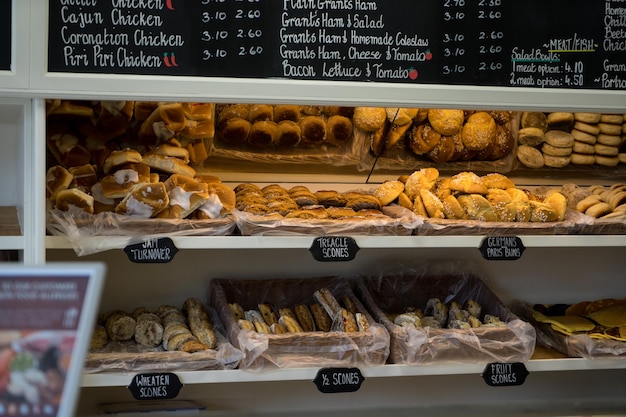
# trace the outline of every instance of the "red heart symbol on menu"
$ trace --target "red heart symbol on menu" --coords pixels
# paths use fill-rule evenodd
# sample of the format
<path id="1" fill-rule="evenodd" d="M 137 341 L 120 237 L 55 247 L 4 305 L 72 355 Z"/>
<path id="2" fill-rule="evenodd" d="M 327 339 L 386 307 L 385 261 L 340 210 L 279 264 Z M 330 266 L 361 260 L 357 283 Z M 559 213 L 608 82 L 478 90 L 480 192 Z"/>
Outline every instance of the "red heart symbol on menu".
<path id="1" fill-rule="evenodd" d="M 173 0 L 166 0 L 166 7 L 170 10 L 174 10 L 174 7 L 172 3 Z"/>

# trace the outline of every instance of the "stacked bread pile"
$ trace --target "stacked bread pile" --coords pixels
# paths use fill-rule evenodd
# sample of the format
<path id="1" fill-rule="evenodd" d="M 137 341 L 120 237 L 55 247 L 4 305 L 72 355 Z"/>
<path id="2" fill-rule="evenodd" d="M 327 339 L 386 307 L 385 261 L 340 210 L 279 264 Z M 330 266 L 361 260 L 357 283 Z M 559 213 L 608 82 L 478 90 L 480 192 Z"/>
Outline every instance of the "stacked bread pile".
<path id="1" fill-rule="evenodd" d="M 386 217 L 380 209 L 389 202 L 381 201 L 376 195 L 363 192 L 347 192 L 343 193 L 333 190 L 321 190 L 313 192 L 308 187 L 301 185 L 294 186 L 288 189 L 278 184 L 272 184 L 262 187 L 249 183 L 243 183 L 235 187 L 237 209 L 245 212 L 264 215 L 268 218 L 309 219 L 368 219 L 380 217 Z"/>
<path id="2" fill-rule="evenodd" d="M 86 120 L 65 114 L 60 118 L 58 106 L 50 110 L 50 121 L 48 132 L 48 147 L 59 163 L 48 168 L 46 180 L 47 195 L 52 207 L 65 211 L 75 207 L 89 213 L 113 212 L 141 218 L 196 219 L 218 218 L 234 208 L 234 192 L 216 177 L 198 174 L 194 166 L 203 162 L 206 157 L 206 148 L 200 137 L 212 133 L 212 105 L 189 103 L 173 103 L 157 104 L 125 102 L 122 112 L 113 117 L 104 117 L 107 106 L 101 104 L 99 116 L 95 116 L 94 110 L 79 104 L 71 104 L 74 114 L 77 107 L 84 110 L 82 117 L 91 116 Z M 115 134 L 111 133 L 112 120 L 117 120 L 118 129 Z M 63 101 L 59 106 L 66 107 L 70 105 Z"/>
<path id="3" fill-rule="evenodd" d="M 167 351 L 193 352 L 210 349 L 215 349 L 217 345 L 216 337 L 212 325 L 201 300 L 191 297 L 184 302 L 182 309 L 169 305 L 162 305 L 153 312 L 144 307 L 136 308 L 130 313 L 120 310 L 111 311 L 99 316 L 99 322 L 94 331 L 91 343 L 91 349 L 99 349 L 105 347 L 109 341 L 127 342 L 133 341 L 142 346 L 149 347 L 161 347 Z"/>
<path id="4" fill-rule="evenodd" d="M 566 197 L 558 191 L 548 191 L 544 197 L 516 187 L 513 181 L 504 175 L 497 173 L 492 173 L 480 176 L 472 172 L 462 172 L 447 178 L 440 178 L 438 169 L 433 168 L 424 168 L 398 180 L 381 184 L 380 188 L 389 192 L 388 198 L 394 198 L 400 205 L 413 210 L 417 214 L 427 218 L 438 219 L 514 222 L 551 222 L 565 220 L 567 205 Z"/>
<path id="5" fill-rule="evenodd" d="M 438 163 L 475 160 L 490 161 L 501 159 L 510 153 L 515 142 L 508 125 L 512 116 L 512 112 L 501 112 L 467 111 L 455 109 L 378 108 L 374 107 L 356 107 L 354 114 L 355 128 L 367 133 L 370 137 L 370 151 L 377 156 L 401 143 L 412 153 Z"/>
<path id="6" fill-rule="evenodd" d="M 316 106 L 303 106 L 287 104 L 270 105 L 266 104 L 227 104 L 217 106 L 217 127 L 216 136 L 219 142 L 230 146 L 254 149 L 291 149 L 295 147 L 316 148 L 328 144 L 336 146 L 346 145 L 351 140 L 353 131 L 352 118 L 353 109 L 348 107 Z"/>
<path id="7" fill-rule="evenodd" d="M 590 301 L 584 301 L 571 304 L 537 304 L 533 306 L 533 317 L 537 322 L 548 324 L 554 330 L 567 336 L 576 335 L 587 335 L 591 338 L 597 340 L 611 339 L 626 342 L 626 299 L 603 298 Z"/>
<path id="8" fill-rule="evenodd" d="M 557 113 L 525 112 L 521 118 L 521 127 L 518 134 L 518 160 L 525 166 L 529 168 L 538 168 L 545 167 L 561 168 L 570 164 L 579 165 L 596 165 L 613 167 L 621 163 L 626 163 L 626 155 L 624 147 L 626 134 L 626 125 L 623 115 L 615 114 L 555 112 Z"/>
<path id="9" fill-rule="evenodd" d="M 365 331 L 370 327 L 365 315 L 357 311 L 355 304 L 348 296 L 342 297 L 341 304 L 328 288 L 322 288 L 314 292 L 313 297 L 316 301 L 309 305 L 301 303 L 290 306 L 283 306 L 277 307 L 268 303 L 259 303 L 257 309 L 244 310 L 237 302 L 229 303 L 230 310 L 235 320 L 241 329 L 254 331 L 265 334 L 279 334 L 309 332 L 319 331 L 323 332 L 336 331 L 354 332 Z"/>
<path id="10" fill-rule="evenodd" d="M 566 184 L 561 187 L 561 191 L 567 198 L 569 207 L 594 218 L 613 219 L 626 219 L 626 184 L 621 183 L 617 183 L 610 186 L 594 185 L 587 187 L 581 187 L 575 184 Z"/>

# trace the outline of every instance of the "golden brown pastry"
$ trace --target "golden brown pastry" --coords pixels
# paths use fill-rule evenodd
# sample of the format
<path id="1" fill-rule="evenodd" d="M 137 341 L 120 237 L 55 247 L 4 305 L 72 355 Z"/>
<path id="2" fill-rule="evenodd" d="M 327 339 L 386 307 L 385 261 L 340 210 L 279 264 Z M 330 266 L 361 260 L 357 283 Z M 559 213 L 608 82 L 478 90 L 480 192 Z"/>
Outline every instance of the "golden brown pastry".
<path id="1" fill-rule="evenodd" d="M 298 145 L 301 139 L 301 130 L 299 124 L 293 121 L 289 120 L 284 120 L 278 123 L 278 136 L 276 141 L 276 145 L 280 147 L 292 147 Z"/>
<path id="2" fill-rule="evenodd" d="M 326 141 L 334 145 L 340 146 L 348 142 L 352 134 L 353 127 L 350 119 L 344 116 L 338 115 L 329 116 L 326 122 L 327 131 L 326 134 Z"/>
<path id="3" fill-rule="evenodd" d="M 301 132 L 301 142 L 303 145 L 316 146 L 322 144 L 326 139 L 326 122 L 320 116 L 305 116 L 298 121 Z"/>
<path id="4" fill-rule="evenodd" d="M 94 197 L 76 188 L 71 188 L 69 189 L 64 189 L 57 192 L 55 199 L 56 208 L 63 211 L 68 211 L 71 207 L 77 208 L 87 213 L 93 214 L 94 210 Z"/>
<path id="5" fill-rule="evenodd" d="M 430 151 L 439 141 L 442 136 L 428 124 L 421 124 L 412 128 L 409 134 L 409 148 L 417 155 L 423 155 Z"/>
<path id="6" fill-rule="evenodd" d="M 252 125 L 248 120 L 241 118 L 230 118 L 218 126 L 217 135 L 218 139 L 227 144 L 237 146 L 246 143 Z"/>
<path id="7" fill-rule="evenodd" d="M 382 127 L 387 119 L 387 114 L 384 107 L 357 107 L 354 109 L 353 122 L 355 127 L 366 132 L 374 132 Z"/>
<path id="8" fill-rule="evenodd" d="M 428 120 L 433 129 L 441 135 L 449 136 L 461 131 L 465 118 L 463 110 L 451 109 L 430 109 L 428 112 Z"/>
<path id="9" fill-rule="evenodd" d="M 149 183 L 147 184 L 138 184 L 134 186 L 119 204 L 115 208 L 115 213 L 145 218 L 149 218 L 156 215 L 167 207 L 169 203 L 168 193 L 164 183 Z"/>
<path id="10" fill-rule="evenodd" d="M 231 104 L 221 109 L 218 115 L 217 119 L 217 123 L 218 129 L 225 121 L 235 118 L 243 119 L 249 121 L 250 113 L 250 104 Z"/>
<path id="11" fill-rule="evenodd" d="M 492 117 L 487 112 L 478 112 L 471 115 L 467 120 L 462 130 L 462 136 L 464 145 L 470 150 L 479 151 L 487 147 L 492 142 L 495 140 L 496 132 L 496 124 Z"/>
<path id="12" fill-rule="evenodd" d="M 279 104 L 274 106 L 274 121 L 278 123 L 284 120 L 289 120 L 297 123 L 301 116 L 300 107 L 296 105 L 284 104 Z"/>
<path id="13" fill-rule="evenodd" d="M 426 153 L 426 156 L 433 161 L 437 163 L 442 163 L 450 161 L 454 155 L 455 151 L 455 144 L 453 136 L 441 136 L 439 141 L 431 150 Z"/>
<path id="14" fill-rule="evenodd" d="M 266 104 L 250 104 L 249 122 L 253 123 L 257 121 L 274 121 L 274 109 L 272 105 Z"/>
<path id="15" fill-rule="evenodd" d="M 332 326 L 332 322 L 329 316 L 322 306 L 318 303 L 314 303 L 309 306 L 310 310 L 315 322 L 316 328 L 319 330 L 326 332 L 330 331 Z"/>
<path id="16" fill-rule="evenodd" d="M 266 147 L 274 144 L 278 141 L 279 133 L 278 125 L 272 121 L 259 121 L 252 123 L 252 125 L 246 141 L 250 146 L 259 148 Z"/>

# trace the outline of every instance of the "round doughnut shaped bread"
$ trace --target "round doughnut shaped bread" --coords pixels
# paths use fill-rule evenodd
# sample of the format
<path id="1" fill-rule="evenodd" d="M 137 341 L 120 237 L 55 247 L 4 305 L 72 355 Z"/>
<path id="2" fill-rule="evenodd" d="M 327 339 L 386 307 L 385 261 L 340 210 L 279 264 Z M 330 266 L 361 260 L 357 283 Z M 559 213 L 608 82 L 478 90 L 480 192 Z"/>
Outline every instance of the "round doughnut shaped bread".
<path id="1" fill-rule="evenodd" d="M 545 142 L 542 146 L 541 151 L 542 151 L 544 155 L 559 156 L 566 156 L 570 155 L 573 151 L 573 147 L 561 147 L 553 146 Z"/>
<path id="2" fill-rule="evenodd" d="M 544 157 L 542 153 L 537 149 L 533 147 L 524 145 L 518 147 L 517 152 L 517 157 L 520 162 L 525 166 L 529 168 L 540 168 L 544 166 Z"/>
<path id="3" fill-rule="evenodd" d="M 598 124 L 599 132 L 608 135 L 621 135 L 622 128 L 621 125 L 616 124 L 602 123 L 602 122 Z"/>
<path id="4" fill-rule="evenodd" d="M 547 116 L 542 112 L 523 112 L 521 118 L 520 122 L 522 129 L 527 128 L 536 128 L 546 132 L 548 124 Z"/>
<path id="5" fill-rule="evenodd" d="M 574 117 L 575 121 L 579 121 L 584 123 L 593 124 L 599 123 L 601 119 L 601 113 L 578 112 L 577 112 L 575 114 L 574 112 Z"/>
<path id="6" fill-rule="evenodd" d="M 544 162 L 545 166 L 556 168 L 562 168 L 570 164 L 571 160 L 570 156 L 555 156 L 544 154 Z"/>
<path id="7" fill-rule="evenodd" d="M 596 143 L 597 139 L 596 135 L 594 135 L 581 131 L 577 129 L 573 129 L 570 133 L 574 138 L 577 141 L 585 143 L 592 145 Z"/>
<path id="8" fill-rule="evenodd" d="M 432 128 L 427 122 L 413 127 L 409 134 L 409 149 L 417 155 L 423 155 L 429 152 L 439 142 L 441 135 Z"/>
<path id="9" fill-rule="evenodd" d="M 430 109 L 428 112 L 428 119 L 432 127 L 441 135 L 452 135 L 461 131 L 465 118 L 463 110 L 453 109 Z"/>
<path id="10" fill-rule="evenodd" d="M 614 157 L 613 156 L 618 156 L 619 151 L 618 147 L 615 146 L 605 145 L 598 143 L 594 145 L 595 155 Z"/>
<path id="11" fill-rule="evenodd" d="M 547 118 L 548 122 L 548 130 L 560 130 L 568 132 L 572 130 L 574 122 L 574 117 L 573 113 L 565 112 L 554 112 L 548 114 Z"/>
<path id="12" fill-rule="evenodd" d="M 518 131 L 518 142 L 520 145 L 537 146 L 541 144 L 545 141 L 545 131 L 539 128 L 533 127 L 526 127 L 528 128 L 523 128 Z"/>
<path id="13" fill-rule="evenodd" d="M 595 124 L 591 124 L 580 122 L 575 122 L 574 127 L 574 129 L 593 135 L 596 135 L 600 133 L 600 131 L 599 127 Z"/>
<path id="14" fill-rule="evenodd" d="M 624 119 L 623 115 L 619 114 L 601 114 L 599 122 L 604 123 L 615 124 L 619 124 L 620 126 L 623 122 L 624 124 Z"/>
<path id="15" fill-rule="evenodd" d="M 374 132 L 382 127 L 386 121 L 387 115 L 385 108 L 381 107 L 355 107 L 354 111 L 353 120 L 354 126 L 359 129 L 368 132 Z"/>
<path id="16" fill-rule="evenodd" d="M 550 130 L 545 133 L 545 137 L 546 143 L 555 147 L 560 147 L 571 148 L 574 144 L 574 137 L 569 133 L 564 131 L 558 130 Z"/>
<path id="17" fill-rule="evenodd" d="M 620 146 L 622 142 L 622 137 L 619 135 L 611 135 L 600 133 L 597 137 L 597 143 L 599 144 L 613 146 Z"/>
<path id="18" fill-rule="evenodd" d="M 572 149 L 573 153 L 591 155 L 595 154 L 595 150 L 594 145 L 577 141 L 575 141 Z"/>
<path id="19" fill-rule="evenodd" d="M 487 112 L 476 112 L 469 117 L 462 129 L 462 137 L 464 145 L 471 150 L 479 151 L 487 147 L 489 143 L 495 141 L 496 131 L 496 124 L 492 117 Z"/>
<path id="20" fill-rule="evenodd" d="M 435 162 L 440 163 L 448 162 L 453 157 L 455 150 L 455 145 L 454 140 L 452 136 L 441 136 L 439 142 L 425 155 L 430 159 Z"/>

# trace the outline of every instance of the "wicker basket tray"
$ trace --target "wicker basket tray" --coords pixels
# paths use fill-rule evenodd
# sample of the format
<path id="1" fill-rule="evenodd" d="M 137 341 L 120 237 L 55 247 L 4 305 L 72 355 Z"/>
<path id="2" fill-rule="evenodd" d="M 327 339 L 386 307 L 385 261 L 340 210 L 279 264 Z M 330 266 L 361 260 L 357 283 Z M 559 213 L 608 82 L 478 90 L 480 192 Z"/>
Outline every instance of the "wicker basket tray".
<path id="1" fill-rule="evenodd" d="M 213 280 L 211 284 L 211 296 L 212 302 L 218 312 L 233 345 L 245 353 L 245 357 L 240 364 L 240 368 L 256 370 L 283 368 L 322 367 L 340 367 L 362 365 L 381 365 L 385 363 L 389 352 L 389 335 L 383 326 L 376 323 L 356 297 L 346 281 L 338 278 L 311 278 L 307 279 L 239 280 Z M 370 325 L 368 330 L 359 332 L 323 331 L 277 334 L 261 334 L 254 331 L 240 329 L 231 313 L 228 303 L 238 302 L 245 310 L 256 309 L 259 303 L 270 303 L 277 307 L 291 306 L 301 303 L 310 304 L 314 302 L 313 293 L 322 288 L 328 288 L 337 298 L 347 296 L 351 298 L 359 311 L 366 315 Z"/>
<path id="2" fill-rule="evenodd" d="M 357 284 L 356 292 L 377 321 L 384 324 L 390 334 L 390 362 L 400 364 L 423 364 L 473 362 L 523 362 L 528 360 L 533 352 L 535 344 L 535 330 L 530 324 L 520 319 L 507 309 L 480 279 L 471 274 L 449 275 L 421 275 L 412 271 L 408 272 L 363 279 Z M 401 312 L 408 306 L 423 308 L 429 299 L 436 297 L 445 302 L 456 301 L 463 305 L 469 298 L 476 301 L 482 305 L 482 314 L 497 315 L 507 325 L 499 327 L 481 327 L 469 329 L 423 328 L 402 327 L 394 324 L 387 316 L 386 312 Z"/>
<path id="3" fill-rule="evenodd" d="M 111 341 L 103 348 L 89 351 L 85 360 L 84 371 L 88 373 L 116 372 L 123 371 L 135 372 L 140 371 L 181 371 L 204 370 L 235 369 L 243 357 L 243 353 L 234 347 L 225 336 L 225 330 L 219 319 L 215 309 L 207 308 L 217 339 L 217 348 L 191 353 L 175 351 L 165 351 L 162 346 L 154 347 L 147 347 L 139 345 L 134 341 L 116 342 Z"/>

